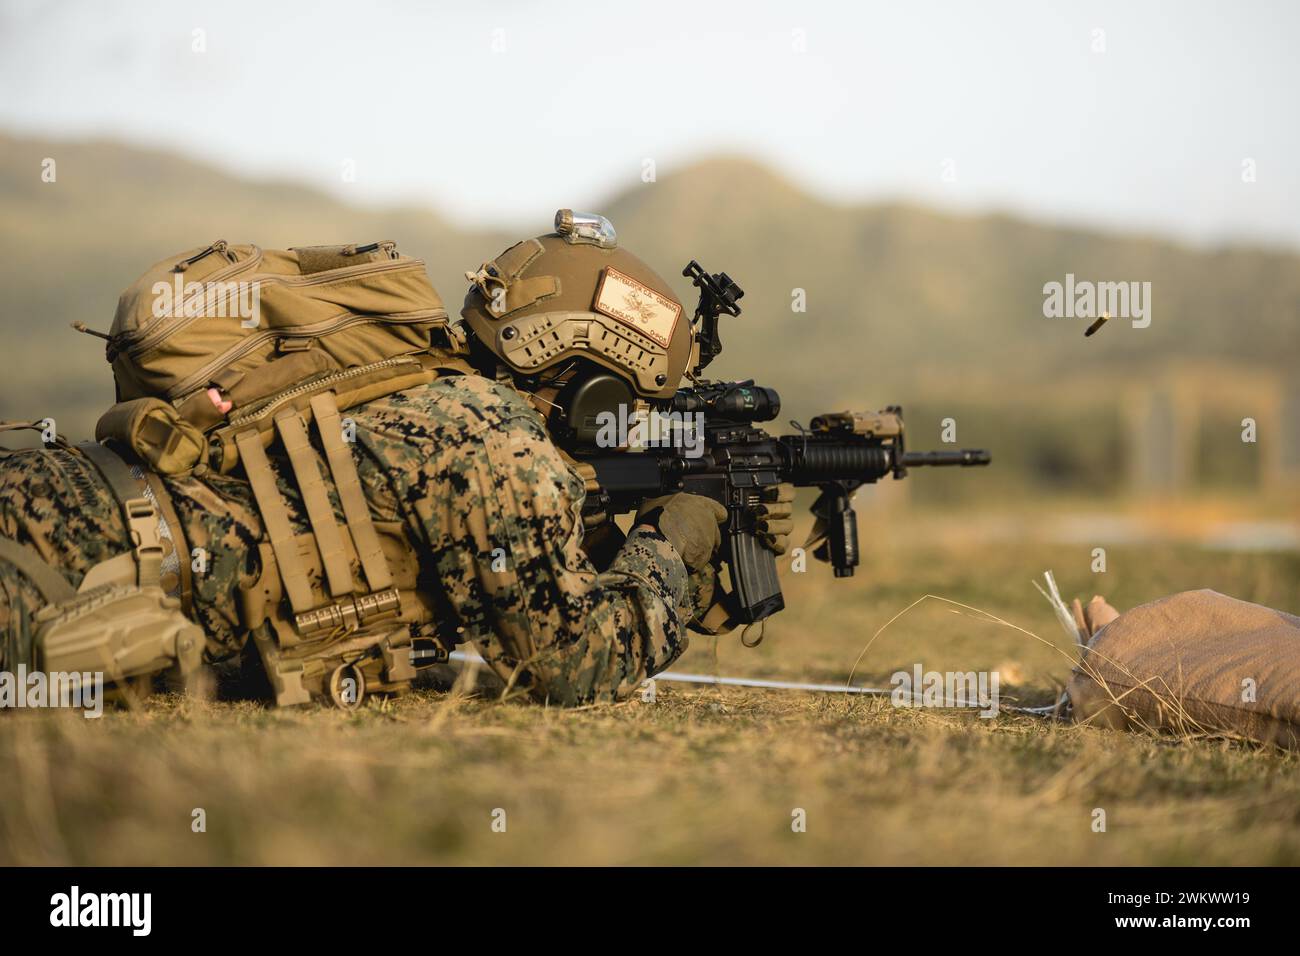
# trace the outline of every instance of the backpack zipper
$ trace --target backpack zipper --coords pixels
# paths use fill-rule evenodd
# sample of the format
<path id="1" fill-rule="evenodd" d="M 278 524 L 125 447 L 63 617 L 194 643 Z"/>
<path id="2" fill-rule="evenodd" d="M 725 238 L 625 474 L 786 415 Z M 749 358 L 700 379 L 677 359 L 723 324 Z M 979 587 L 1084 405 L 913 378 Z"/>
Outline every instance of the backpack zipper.
<path id="1" fill-rule="evenodd" d="M 224 240 L 219 240 L 194 255 L 178 262 L 173 266 L 171 271 L 178 273 L 184 273 L 189 266 L 215 252 L 219 253 L 230 262 L 237 262 L 228 251 L 228 243 Z"/>
<path id="2" fill-rule="evenodd" d="M 325 387 L 384 368 L 407 364 L 421 368 L 421 363 L 416 359 L 404 357 L 383 360 L 333 373 L 281 392 L 262 400 L 261 404 L 255 404 L 241 414 L 228 419 L 227 426 L 237 427 L 265 414 L 269 409 L 301 395 L 316 392 Z"/>
<path id="3" fill-rule="evenodd" d="M 184 311 L 188 301 L 193 301 L 196 297 L 192 297 L 188 300 L 183 297 L 180 304 L 173 303 L 173 310 L 177 315 L 160 317 L 144 326 L 118 336 L 124 345 L 117 350 L 134 358 L 138 352 L 149 348 L 189 322 L 174 325 L 169 329 L 158 327 L 184 317 Z M 254 245 L 251 253 L 246 260 L 236 262 L 215 272 L 203 281 L 202 285 L 225 281 L 238 274 L 261 263 L 263 256 L 261 248 Z M 195 261 L 212 250 L 210 246 L 209 250 L 187 262 Z"/>
<path id="4" fill-rule="evenodd" d="M 402 316 L 385 315 L 379 316 L 345 313 L 315 325 L 298 327 L 291 332 L 283 329 L 269 329 L 249 336 L 235 347 L 224 352 L 217 358 L 189 375 L 166 391 L 167 398 L 175 400 L 206 384 L 212 374 L 236 361 L 269 341 L 279 338 L 319 338 L 358 324 L 421 324 L 445 316 L 445 310 L 427 310 L 420 313 L 406 314 Z"/>
<path id="5" fill-rule="evenodd" d="M 424 260 L 393 260 L 388 262 L 367 263 L 307 276 L 264 274 L 256 280 L 259 285 L 286 285 L 298 288 L 319 284 L 327 284 L 338 279 L 397 270 L 417 266 L 424 271 Z M 131 342 L 129 337 L 124 337 L 125 346 L 121 351 L 137 362 L 142 355 L 170 336 L 187 328 L 190 323 L 205 316 L 184 316 L 186 301 L 194 301 L 198 296 L 182 302 L 177 316 L 166 316 L 135 332 L 132 336 L 142 336 L 138 341 Z M 224 281 L 263 260 L 261 248 L 254 247 L 257 253 L 235 268 L 220 270 L 207 279 L 204 284 Z M 167 328 L 155 329 L 160 323 L 170 323 Z"/>

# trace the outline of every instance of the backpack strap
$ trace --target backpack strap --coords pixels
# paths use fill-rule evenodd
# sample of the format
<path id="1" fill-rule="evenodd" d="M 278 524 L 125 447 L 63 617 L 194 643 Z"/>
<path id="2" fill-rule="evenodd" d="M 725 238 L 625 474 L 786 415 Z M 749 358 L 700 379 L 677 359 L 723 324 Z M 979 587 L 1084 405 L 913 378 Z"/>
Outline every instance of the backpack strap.
<path id="1" fill-rule="evenodd" d="M 12 565 L 28 578 L 50 605 L 76 597 L 76 591 L 59 572 L 43 560 L 35 550 L 28 546 L 6 538 L 0 538 L 0 559 Z"/>
<path id="2" fill-rule="evenodd" d="M 76 446 L 100 471 L 118 500 L 133 547 L 137 568 L 137 583 L 142 587 L 159 586 L 163 556 L 159 532 L 159 515 L 152 500 L 125 462 L 111 449 L 97 442 L 84 442 Z"/>
<path id="3" fill-rule="evenodd" d="M 244 469 L 255 496 L 289 602 L 296 615 L 312 609 L 314 603 L 305 565 L 295 545 L 294 534 L 287 510 L 277 488 L 273 472 L 259 433 L 254 428 L 235 434 L 235 441 Z"/>
<path id="4" fill-rule="evenodd" d="M 176 559 L 176 572 L 182 611 L 188 616 L 192 610 L 192 569 L 190 561 L 191 555 L 185 533 L 162 477 L 158 473 L 140 469 L 140 473 L 145 485 L 146 494 L 152 499 L 158 510 L 160 521 L 160 528 L 171 541 Z M 169 562 L 164 557 L 163 568 L 163 581 L 164 585 Z"/>
<path id="5" fill-rule="evenodd" d="M 393 577 L 379 540 L 352 456 L 344 442 L 341 422 L 334 392 L 325 392 L 312 397 L 310 404 L 336 489 L 342 506 L 349 531 L 371 592 L 385 590 L 393 586 Z"/>

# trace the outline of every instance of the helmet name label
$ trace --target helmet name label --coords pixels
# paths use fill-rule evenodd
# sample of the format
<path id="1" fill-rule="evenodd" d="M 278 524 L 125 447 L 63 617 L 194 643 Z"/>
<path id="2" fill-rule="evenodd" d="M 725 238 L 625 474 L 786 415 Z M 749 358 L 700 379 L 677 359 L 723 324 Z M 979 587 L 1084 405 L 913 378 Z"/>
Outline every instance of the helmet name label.
<path id="1" fill-rule="evenodd" d="M 681 305 L 612 267 L 605 267 L 596 295 L 595 309 L 637 330 L 661 346 L 668 348 L 673 331 L 682 311 Z"/>

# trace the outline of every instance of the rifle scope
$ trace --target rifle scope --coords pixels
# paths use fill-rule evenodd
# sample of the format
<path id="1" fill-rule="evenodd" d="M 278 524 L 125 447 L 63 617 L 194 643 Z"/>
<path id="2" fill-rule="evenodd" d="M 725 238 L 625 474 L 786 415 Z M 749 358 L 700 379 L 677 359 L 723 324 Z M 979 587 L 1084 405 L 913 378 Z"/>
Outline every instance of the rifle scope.
<path id="1" fill-rule="evenodd" d="M 670 411 L 686 414 L 701 412 L 709 417 L 732 422 L 760 422 L 774 420 L 780 413 L 781 403 L 779 395 L 774 389 L 754 385 L 753 380 L 740 382 L 704 383 L 695 387 L 679 389 L 671 400 Z"/>

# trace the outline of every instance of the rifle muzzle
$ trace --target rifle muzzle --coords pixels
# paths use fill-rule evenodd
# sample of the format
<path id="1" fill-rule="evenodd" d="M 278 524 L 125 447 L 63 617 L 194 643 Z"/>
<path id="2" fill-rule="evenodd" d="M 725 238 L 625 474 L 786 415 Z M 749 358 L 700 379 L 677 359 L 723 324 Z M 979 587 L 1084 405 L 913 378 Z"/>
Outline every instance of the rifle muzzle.
<path id="1" fill-rule="evenodd" d="M 904 452 L 901 463 L 904 468 L 921 466 L 936 467 L 953 466 L 962 467 L 985 466 L 991 463 L 991 454 L 985 449 L 963 449 L 956 451 L 940 451 Z"/>

